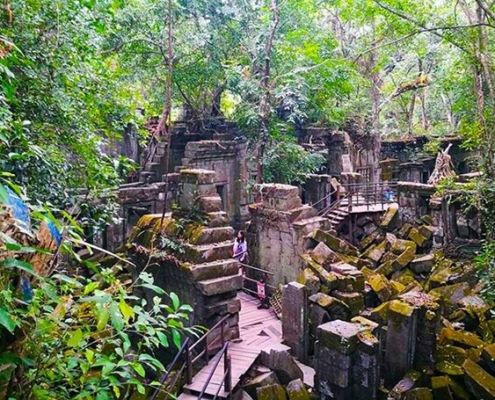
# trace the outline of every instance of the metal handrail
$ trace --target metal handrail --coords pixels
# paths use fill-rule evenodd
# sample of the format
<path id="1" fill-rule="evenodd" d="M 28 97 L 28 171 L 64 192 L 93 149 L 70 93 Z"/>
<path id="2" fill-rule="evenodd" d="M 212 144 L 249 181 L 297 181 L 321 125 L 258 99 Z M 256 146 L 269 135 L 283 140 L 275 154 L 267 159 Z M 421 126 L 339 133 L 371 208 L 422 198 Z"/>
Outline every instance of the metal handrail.
<path id="1" fill-rule="evenodd" d="M 163 385 L 166 380 L 175 366 L 181 356 L 185 351 L 188 347 L 190 339 L 188 336 L 184 341 L 179 351 L 174 358 L 165 371 L 165 372 L 159 380 L 160 385 Z M 160 391 L 160 387 L 156 388 L 150 400 L 155 400 L 155 399 Z M 172 388 L 177 380 L 177 376 L 180 376 L 185 365 L 183 365 L 180 370 L 181 371 L 176 377 L 171 385 Z"/>
<path id="2" fill-rule="evenodd" d="M 329 198 L 331 198 L 332 195 L 338 192 L 339 189 L 335 189 L 335 190 L 331 192 L 327 195 L 316 202 L 314 203 L 313 203 L 308 204 L 313 207 L 317 206 L 316 205 Z"/>
<path id="3" fill-rule="evenodd" d="M 223 355 L 224 357 L 224 375 L 214 398 L 215 400 L 217 397 L 223 382 L 225 392 L 229 393 L 229 398 L 231 393 L 231 377 L 230 358 L 228 355 L 228 348 L 229 342 L 226 342 L 223 346 L 222 350 L 218 354 L 217 352 L 218 357 L 205 383 L 199 396 L 198 395 L 198 400 L 202 399 L 219 364 Z"/>
<path id="4" fill-rule="evenodd" d="M 241 266 L 261 272 L 265 273 L 269 275 L 274 275 L 274 273 L 266 270 L 246 264 L 239 262 L 239 263 Z"/>
<path id="5" fill-rule="evenodd" d="M 331 211 L 332 211 L 340 207 L 343 200 L 350 197 L 349 196 L 347 192 L 346 193 L 332 204 L 331 204 L 318 212 L 318 215 L 323 216 L 321 215 L 325 215 Z"/>

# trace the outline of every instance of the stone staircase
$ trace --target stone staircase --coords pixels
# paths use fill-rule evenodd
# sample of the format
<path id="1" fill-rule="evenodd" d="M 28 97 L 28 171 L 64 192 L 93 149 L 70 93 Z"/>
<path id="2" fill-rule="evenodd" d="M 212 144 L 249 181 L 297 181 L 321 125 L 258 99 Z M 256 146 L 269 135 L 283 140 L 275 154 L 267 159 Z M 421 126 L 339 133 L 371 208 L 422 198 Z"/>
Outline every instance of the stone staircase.
<path id="1" fill-rule="evenodd" d="M 338 230 L 344 221 L 345 221 L 349 214 L 347 210 L 343 208 L 336 208 L 338 209 L 330 210 L 326 215 L 327 219 L 328 218 L 330 226 L 329 231 L 334 233 L 338 232 Z"/>
<path id="2" fill-rule="evenodd" d="M 165 159 L 166 153 L 167 141 L 159 141 L 153 146 L 149 146 L 147 151 L 153 153 L 149 155 L 145 154 L 145 158 L 146 162 L 141 171 L 140 172 L 140 182 L 147 183 L 152 183 L 156 182 L 161 181 L 164 170 Z M 159 137 L 158 140 L 162 140 Z"/>

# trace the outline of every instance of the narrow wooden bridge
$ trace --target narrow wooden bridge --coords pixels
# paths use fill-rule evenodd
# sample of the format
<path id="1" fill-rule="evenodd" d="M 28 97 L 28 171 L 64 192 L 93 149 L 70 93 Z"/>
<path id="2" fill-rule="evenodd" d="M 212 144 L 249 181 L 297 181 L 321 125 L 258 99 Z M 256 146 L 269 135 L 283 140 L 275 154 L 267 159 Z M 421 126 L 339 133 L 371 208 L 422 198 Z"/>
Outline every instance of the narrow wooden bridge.
<path id="1" fill-rule="evenodd" d="M 224 387 L 226 370 L 230 373 L 231 392 L 234 392 L 242 377 L 251 367 L 260 354 L 262 350 L 269 350 L 271 346 L 277 345 L 282 342 L 282 330 L 281 323 L 270 309 L 258 309 L 259 300 L 243 292 L 239 292 L 238 297 L 241 301 L 241 307 L 239 324 L 240 330 L 240 338 L 226 344 L 228 348 L 228 358 L 224 356 L 224 352 L 220 351 L 208 364 L 195 375 L 191 383 L 184 386 L 184 393 L 179 396 L 179 400 L 187 400 L 198 399 L 201 395 L 203 399 L 216 397 L 221 398 L 228 398 L 229 394 Z M 229 364 L 227 369 L 224 362 Z"/>

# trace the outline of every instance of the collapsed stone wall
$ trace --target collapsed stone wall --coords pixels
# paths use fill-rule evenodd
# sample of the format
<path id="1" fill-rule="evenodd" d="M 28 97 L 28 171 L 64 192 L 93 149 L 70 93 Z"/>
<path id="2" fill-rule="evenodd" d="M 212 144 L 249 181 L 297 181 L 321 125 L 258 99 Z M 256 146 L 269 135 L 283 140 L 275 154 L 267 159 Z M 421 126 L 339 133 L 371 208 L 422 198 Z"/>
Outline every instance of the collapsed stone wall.
<path id="1" fill-rule="evenodd" d="M 247 208 L 249 199 L 248 196 L 247 183 L 249 179 L 246 159 L 247 145 L 244 141 L 224 140 L 220 141 L 214 140 L 202 140 L 204 141 L 190 142 L 186 144 L 184 157 L 182 160 L 182 165 L 189 169 L 201 169 L 215 171 L 215 185 L 222 200 L 223 208 L 231 220 L 233 225 L 239 227 L 241 223 L 246 221 L 249 215 Z"/>
<path id="2" fill-rule="evenodd" d="M 248 247 L 248 262 L 272 273 L 272 276 L 267 277 L 269 284 L 276 284 L 285 283 L 295 280 L 303 269 L 304 265 L 301 255 L 305 248 L 306 236 L 315 229 L 329 229 L 328 219 L 318 216 L 316 210 L 310 206 L 302 204 L 297 187 L 278 184 L 267 184 L 260 187 L 262 202 L 250 205 L 251 220 L 246 231 Z"/>
<path id="3" fill-rule="evenodd" d="M 492 306 L 481 299 L 474 269 L 468 260 L 452 260 L 445 257 L 441 251 L 433 249 L 434 229 L 429 218 L 401 225 L 397 208 L 390 208 L 377 225 L 370 219 L 361 222 L 368 234 L 356 247 L 326 232 L 316 230 L 312 235 L 313 249 L 303 255 L 307 267 L 298 279 L 299 286 L 289 285 L 284 289 L 282 319 L 285 339 L 295 355 L 307 352 L 316 370 L 315 387 L 322 399 L 476 399 L 495 399 L 495 365 L 491 356 L 494 347 L 495 320 L 490 310 Z M 309 338 L 309 343 L 295 339 L 294 331 Z M 307 290 L 307 296 L 293 294 Z M 304 298 L 308 299 L 306 305 L 302 306 Z"/>

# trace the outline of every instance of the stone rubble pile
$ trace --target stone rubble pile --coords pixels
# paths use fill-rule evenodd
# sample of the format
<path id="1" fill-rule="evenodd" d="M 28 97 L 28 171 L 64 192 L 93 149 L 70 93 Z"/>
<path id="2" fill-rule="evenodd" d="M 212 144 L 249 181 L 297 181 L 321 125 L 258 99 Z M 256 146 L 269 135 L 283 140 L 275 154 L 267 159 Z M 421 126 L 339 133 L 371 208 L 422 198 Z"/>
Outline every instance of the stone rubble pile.
<path id="1" fill-rule="evenodd" d="M 244 379 L 242 387 L 243 387 L 242 400 L 254 399 L 261 400 L 310 400 L 310 394 L 303 381 L 304 379 L 303 372 L 289 352 L 290 348 L 282 344 L 261 352 L 259 363 L 249 371 L 249 375 Z"/>
<path id="2" fill-rule="evenodd" d="M 392 206 L 377 223 L 369 216 L 358 218 L 357 224 L 366 234 L 356 247 L 330 233 L 317 229 L 311 234 L 312 249 L 303 255 L 306 267 L 297 281 L 307 288 L 309 299 L 309 354 L 314 356 L 313 363 L 316 370 L 315 389 L 322 399 L 405 399 L 409 400 L 438 399 L 476 399 L 495 400 L 495 344 L 492 344 L 495 331 L 495 319 L 490 311 L 491 306 L 478 296 L 479 289 L 473 267 L 469 262 L 457 261 L 445 258 L 441 252 L 432 247 L 433 228 L 428 216 L 414 224 L 398 225 L 398 209 Z"/>

